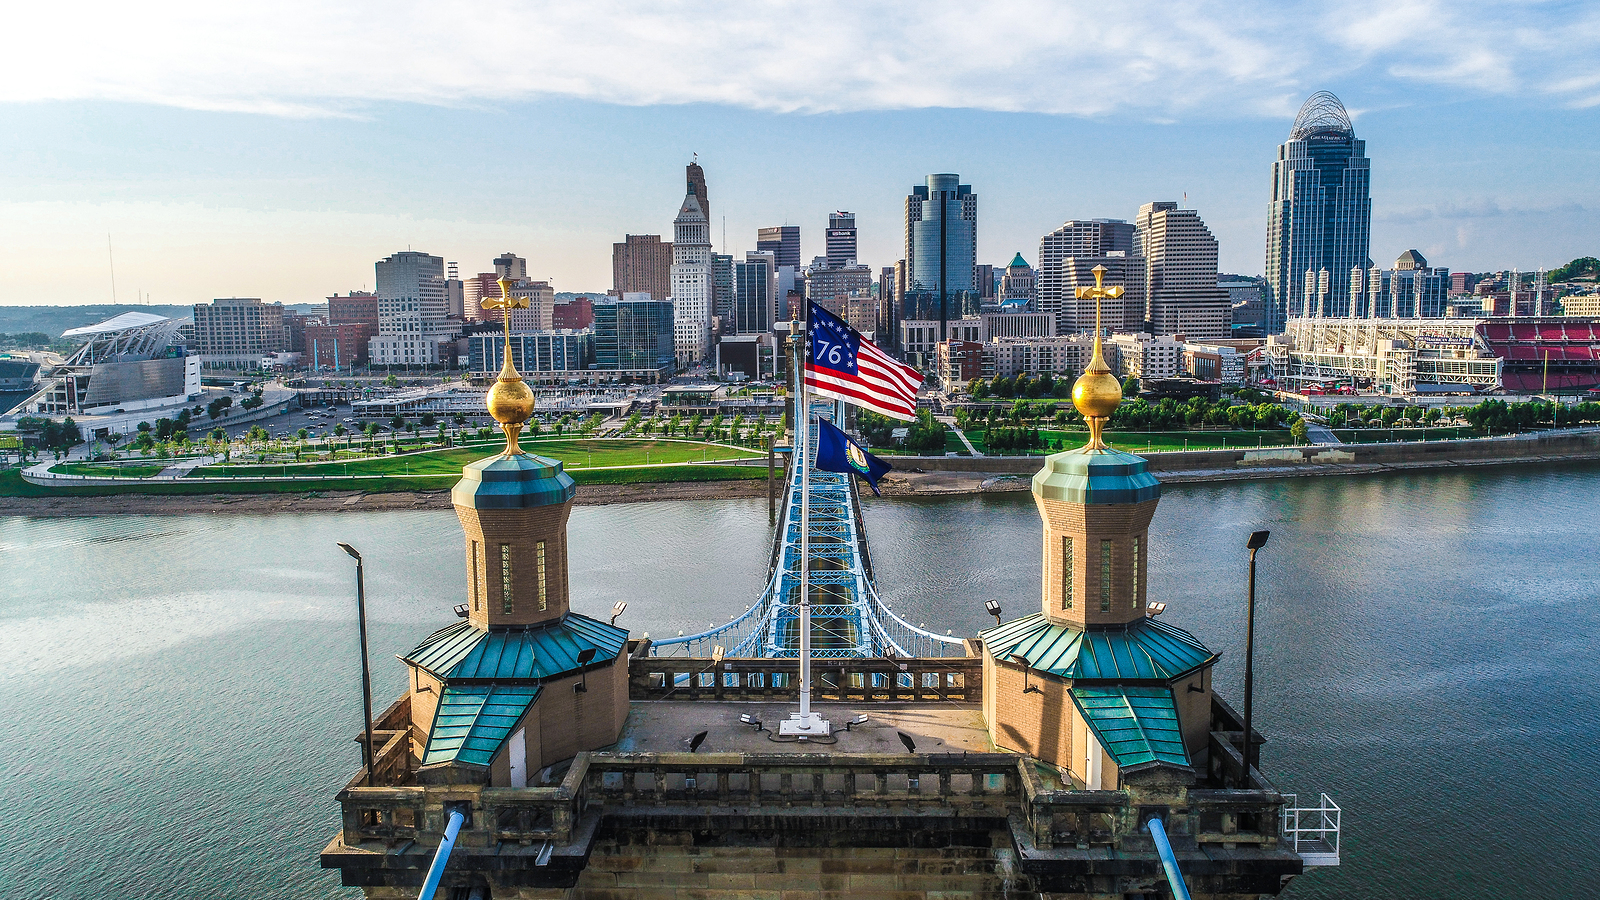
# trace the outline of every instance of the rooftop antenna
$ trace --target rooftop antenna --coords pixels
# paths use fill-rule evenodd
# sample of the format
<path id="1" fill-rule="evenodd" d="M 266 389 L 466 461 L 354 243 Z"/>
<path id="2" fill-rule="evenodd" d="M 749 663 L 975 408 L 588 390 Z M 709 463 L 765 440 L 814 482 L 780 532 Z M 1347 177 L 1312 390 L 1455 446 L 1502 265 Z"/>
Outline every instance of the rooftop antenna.
<path id="1" fill-rule="evenodd" d="M 110 271 L 111 285 L 113 296 L 113 304 L 117 303 L 114 269 L 114 256 L 112 250 L 112 242 L 111 235 L 108 231 L 107 241 L 108 239 L 108 260 Z"/>

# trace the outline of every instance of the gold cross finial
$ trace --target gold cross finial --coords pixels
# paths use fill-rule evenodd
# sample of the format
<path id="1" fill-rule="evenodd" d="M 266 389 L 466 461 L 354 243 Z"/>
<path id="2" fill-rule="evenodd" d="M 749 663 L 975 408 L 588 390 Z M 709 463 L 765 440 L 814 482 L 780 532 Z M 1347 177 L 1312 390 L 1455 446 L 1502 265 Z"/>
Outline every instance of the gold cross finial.
<path id="1" fill-rule="evenodd" d="M 500 277 L 498 281 L 502 296 L 479 301 L 484 309 L 499 309 L 503 311 L 505 340 L 503 365 L 496 383 L 490 390 L 486 398 L 488 408 L 491 414 L 501 426 L 507 437 L 507 447 L 503 455 L 507 457 L 523 453 L 518 442 L 518 435 L 533 410 L 534 398 L 532 392 L 523 382 L 513 364 L 511 338 L 511 310 L 530 307 L 528 297 L 511 297 L 509 290 L 513 282 L 509 277 Z"/>
<path id="2" fill-rule="evenodd" d="M 1102 265 L 1097 265 L 1092 269 L 1095 279 L 1094 287 L 1077 287 L 1074 295 L 1080 299 L 1093 299 L 1096 303 L 1096 319 L 1092 357 L 1082 376 L 1076 382 L 1073 389 L 1073 402 L 1089 425 L 1090 439 L 1087 450 L 1106 450 L 1102 435 L 1103 428 L 1120 402 L 1121 386 L 1103 359 L 1101 340 L 1101 300 L 1106 299 L 1117 299 L 1123 296 L 1125 289 L 1121 286 L 1103 287 L 1103 278 L 1108 270 Z"/>

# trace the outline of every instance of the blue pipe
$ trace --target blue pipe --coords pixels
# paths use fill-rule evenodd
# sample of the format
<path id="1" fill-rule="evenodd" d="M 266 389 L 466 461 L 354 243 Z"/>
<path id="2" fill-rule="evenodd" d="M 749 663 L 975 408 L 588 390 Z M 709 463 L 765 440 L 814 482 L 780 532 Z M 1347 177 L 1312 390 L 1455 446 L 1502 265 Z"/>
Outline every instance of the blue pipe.
<path id="1" fill-rule="evenodd" d="M 1165 873 L 1166 879 L 1173 892 L 1175 900 L 1190 900 L 1190 895 L 1184 882 L 1174 853 L 1168 839 L 1161 818 L 1153 817 L 1145 823 L 1152 836 Z"/>
<path id="2" fill-rule="evenodd" d="M 464 816 L 461 810 L 457 809 L 450 812 L 445 831 L 420 893 L 419 900 L 432 900 L 439 884 L 454 844 L 464 820 Z M 1187 900 L 1187 894 L 1182 899 Z"/>

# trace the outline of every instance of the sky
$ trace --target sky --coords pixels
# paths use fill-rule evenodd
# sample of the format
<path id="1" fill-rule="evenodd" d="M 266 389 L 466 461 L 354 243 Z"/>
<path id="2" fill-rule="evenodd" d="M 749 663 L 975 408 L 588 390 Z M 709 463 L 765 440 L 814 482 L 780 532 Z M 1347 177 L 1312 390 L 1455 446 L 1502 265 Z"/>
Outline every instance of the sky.
<path id="1" fill-rule="evenodd" d="M 1372 161 L 1372 258 L 1384 266 L 1411 247 L 1451 270 L 1552 267 L 1600 251 L 1600 5 L 1592 2 L 1123 2 L 715 2 L 241 2 L 31 4 L 7 14 L 14 40 L 0 64 L 0 304 L 193 303 L 233 295 L 299 304 L 373 285 L 373 262 L 402 249 L 424 250 L 478 273 L 509 249 L 562 292 L 609 289 L 611 244 L 629 233 L 669 234 L 694 154 L 707 171 L 715 249 L 742 255 L 762 225 L 800 224 L 805 258 L 819 254 L 829 211 L 856 212 L 862 262 L 887 267 L 903 254 L 903 197 L 930 172 L 955 172 L 978 193 L 978 261 L 1003 265 L 1017 252 L 1035 262 L 1040 237 L 1069 218 L 1133 218 L 1142 202 L 1186 199 L 1218 236 L 1223 271 L 1262 272 L 1271 163 L 1301 104 L 1314 90 L 1333 90 L 1346 104 Z"/>

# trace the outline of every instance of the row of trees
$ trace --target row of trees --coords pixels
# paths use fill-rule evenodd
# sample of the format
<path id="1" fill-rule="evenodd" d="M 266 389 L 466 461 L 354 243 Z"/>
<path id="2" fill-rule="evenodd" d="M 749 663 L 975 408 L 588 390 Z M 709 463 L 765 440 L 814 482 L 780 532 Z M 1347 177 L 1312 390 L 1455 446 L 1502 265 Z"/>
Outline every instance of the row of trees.
<path id="1" fill-rule="evenodd" d="M 858 410 L 856 414 L 857 429 L 871 448 L 890 448 L 913 455 L 942 455 L 946 449 L 946 429 L 944 425 L 935 421 L 927 410 L 918 411 L 916 420 L 908 423 L 883 416 L 864 410 Z M 908 429 L 905 438 L 895 439 L 893 432 L 900 428 Z"/>
<path id="2" fill-rule="evenodd" d="M 1002 399 L 1023 398 L 1033 399 L 1047 397 L 1068 398 L 1076 375 L 1072 373 L 1064 373 L 1059 379 L 1048 371 L 1036 378 L 1031 378 L 1025 373 L 1019 373 L 1014 379 L 996 375 L 992 380 L 974 379 L 967 385 L 968 393 L 975 399 L 998 398 Z"/>
<path id="3" fill-rule="evenodd" d="M 1237 397 L 1211 401 L 1197 397 L 1182 402 L 1168 397 L 1152 403 L 1142 399 L 1126 400 L 1112 415 L 1111 428 L 1128 430 L 1179 430 L 1204 426 L 1240 429 L 1276 429 L 1285 427 L 1294 415 L 1280 404 L 1242 400 Z M 1047 401 L 1033 402 L 1018 400 L 1008 409 L 991 407 L 969 410 L 957 409 L 956 418 L 963 428 L 991 428 L 1001 423 L 1009 423 L 1014 426 L 1072 428 L 1085 426 L 1083 418 L 1071 404 Z"/>

